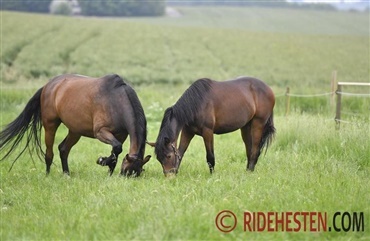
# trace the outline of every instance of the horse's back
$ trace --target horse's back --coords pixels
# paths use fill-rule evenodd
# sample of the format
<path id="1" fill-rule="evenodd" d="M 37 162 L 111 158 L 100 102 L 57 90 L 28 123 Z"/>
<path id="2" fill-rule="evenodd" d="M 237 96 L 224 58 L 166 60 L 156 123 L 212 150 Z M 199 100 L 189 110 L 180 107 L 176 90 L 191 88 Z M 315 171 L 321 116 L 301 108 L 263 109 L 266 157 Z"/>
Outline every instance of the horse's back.
<path id="1" fill-rule="evenodd" d="M 246 98 L 250 102 L 250 98 L 253 98 L 253 101 L 261 101 L 264 99 L 274 104 L 275 100 L 274 95 L 272 90 L 266 83 L 259 79 L 252 77 L 238 77 L 238 78 L 221 82 L 216 82 L 219 87 L 220 92 L 224 92 L 229 94 L 236 98 Z"/>
<path id="2" fill-rule="evenodd" d="M 52 79 L 44 86 L 43 91 L 42 98 L 42 102 L 53 107 L 57 112 L 64 108 L 68 108 L 67 106 L 71 107 L 71 105 L 83 105 L 90 100 L 97 94 L 100 87 L 99 79 L 83 76 L 68 74 L 58 76 Z"/>
<path id="3" fill-rule="evenodd" d="M 232 131 L 240 128 L 250 121 L 252 118 L 256 117 L 265 119 L 271 115 L 275 100 L 272 90 L 262 81 L 258 79 L 250 77 L 240 77 L 236 79 L 219 82 L 213 80 L 211 100 L 208 108 L 212 108 L 215 116 L 215 128 L 220 130 L 215 132 L 223 133 Z"/>
<path id="4" fill-rule="evenodd" d="M 265 114 L 266 112 L 267 116 L 272 111 L 275 104 L 275 97 L 273 92 L 271 88 L 263 81 L 259 79 L 252 77 L 240 77 L 236 79 L 235 78 L 235 82 L 239 82 L 242 87 L 240 89 L 244 91 L 245 95 L 252 95 L 256 106 L 256 112 L 261 111 L 259 112 L 263 112 L 260 114 Z"/>
<path id="5" fill-rule="evenodd" d="M 252 91 L 258 92 L 256 93 L 268 96 L 269 95 L 273 95 L 273 93 L 270 87 L 263 81 L 259 79 L 252 77 L 248 77 L 242 76 L 233 80 L 225 81 L 224 83 L 230 82 L 228 83 L 232 84 L 235 83 L 235 84 L 238 88 L 242 88 L 245 92 L 245 89 L 249 89 Z"/>
<path id="6" fill-rule="evenodd" d="M 42 98 L 42 114 L 44 119 L 48 120 L 59 119 L 72 131 L 78 132 L 83 135 L 92 137 L 95 123 L 97 122 L 108 125 L 112 125 L 112 113 L 116 106 L 113 101 L 116 96 L 121 96 L 124 91 L 121 86 L 125 85 L 122 79 L 117 75 L 109 75 L 99 78 L 69 74 L 58 76 L 50 80 L 44 87 Z"/>

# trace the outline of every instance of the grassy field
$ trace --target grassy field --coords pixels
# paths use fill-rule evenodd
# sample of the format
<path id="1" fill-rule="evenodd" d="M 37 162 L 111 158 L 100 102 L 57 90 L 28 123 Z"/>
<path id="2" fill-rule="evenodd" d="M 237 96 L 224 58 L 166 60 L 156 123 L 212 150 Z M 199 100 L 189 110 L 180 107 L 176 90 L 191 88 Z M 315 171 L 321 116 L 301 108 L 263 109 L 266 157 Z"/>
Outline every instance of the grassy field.
<path id="1" fill-rule="evenodd" d="M 257 9 L 253 10 L 237 9 L 202 9 L 205 14 L 200 15 L 200 10 L 183 8 L 184 17 L 177 19 L 160 18 L 148 19 L 127 19 L 67 18 L 2 12 L 2 41 L 1 62 L 3 77 L 1 82 L 10 88 L 20 83 L 38 80 L 43 84 L 50 77 L 64 73 L 79 73 L 94 76 L 98 76 L 114 72 L 126 77 L 132 84 L 188 84 L 199 78 L 206 77 L 218 80 L 224 80 L 243 75 L 256 76 L 267 82 L 274 90 L 276 95 L 284 95 L 286 87 L 290 87 L 292 93 L 303 94 L 330 93 L 330 82 L 333 70 L 338 70 L 338 81 L 361 82 L 368 81 L 369 73 L 369 33 L 368 29 L 369 21 L 366 14 L 331 13 L 311 11 Z M 292 107 L 300 110 L 321 113 L 328 110 L 329 98 L 321 97 L 313 100 L 301 99 L 293 100 Z M 366 106 L 370 104 L 368 99 L 356 99 L 354 107 Z M 275 12 L 276 21 L 268 20 L 271 12 Z M 278 101 L 279 110 L 283 108 L 284 102 Z M 244 20 L 243 15 L 253 19 L 253 21 Z M 241 19 L 238 25 L 234 24 L 237 19 Z M 297 15 L 306 16 L 297 20 Z M 369 91 L 356 88 L 354 91 Z M 270 29 L 265 28 L 271 22 Z M 324 110 L 316 106 L 325 106 Z M 217 15 L 221 20 L 214 20 Z M 300 25 L 302 30 L 297 30 Z"/>
<path id="2" fill-rule="evenodd" d="M 342 124 L 340 131 L 335 130 L 334 115 L 329 105 L 329 97 L 311 98 L 292 98 L 292 112 L 289 117 L 284 116 L 284 98 L 278 96 L 275 111 L 276 138 L 266 155 L 261 157 L 254 173 L 246 173 L 245 153 L 239 132 L 215 137 L 216 172 L 210 176 L 205 159 L 205 152 L 201 138 L 194 138 L 185 157 L 178 176 L 172 179 L 164 178 L 160 164 L 153 158 L 147 165 L 142 177 L 135 179 L 121 178 L 117 172 L 109 178 L 106 169 L 95 164 L 96 157 L 110 153 L 110 147 L 95 140 L 84 138 L 73 149 L 70 156 L 71 177 L 63 176 L 59 158 L 56 153 L 50 176 L 45 177 L 44 164 L 35 157 L 33 162 L 28 153 L 18 160 L 10 173 L 11 160 L 0 162 L 1 186 L 0 190 L 1 206 L 0 240 L 9 240 L 263 240 L 369 240 L 370 161 L 368 109 L 370 104 L 368 98 L 344 98 L 344 107 L 349 113 L 355 111 L 365 116 L 365 120 L 355 124 Z M 137 91 L 148 119 L 148 140 L 155 141 L 164 109 L 174 103 L 191 82 L 201 77 L 208 77 L 219 80 L 228 79 L 242 75 L 252 75 L 265 80 L 279 96 L 288 85 L 293 93 L 309 94 L 329 92 L 332 70 L 338 70 L 338 81 L 369 81 L 369 20 L 367 14 L 288 10 L 284 9 L 182 8 L 183 18 L 118 19 L 68 18 L 5 12 L 1 12 L 1 105 L 0 126 L 6 125 L 17 116 L 33 93 L 50 78 L 61 73 L 72 72 L 94 76 L 115 73 L 125 76 Z M 316 211 L 328 213 L 328 225 L 332 226 L 332 217 L 335 212 L 365 212 L 365 232 L 243 232 L 243 211 Z M 239 220 L 236 229 L 229 233 L 222 233 L 215 226 L 216 214 L 225 209 L 233 211 Z M 61 126 L 55 141 L 60 143 L 68 131 Z M 369 89 L 347 89 L 369 94 Z M 148 146 L 146 153 L 154 156 L 153 150 Z M 124 146 L 124 154 L 128 148 L 128 141 Z"/>

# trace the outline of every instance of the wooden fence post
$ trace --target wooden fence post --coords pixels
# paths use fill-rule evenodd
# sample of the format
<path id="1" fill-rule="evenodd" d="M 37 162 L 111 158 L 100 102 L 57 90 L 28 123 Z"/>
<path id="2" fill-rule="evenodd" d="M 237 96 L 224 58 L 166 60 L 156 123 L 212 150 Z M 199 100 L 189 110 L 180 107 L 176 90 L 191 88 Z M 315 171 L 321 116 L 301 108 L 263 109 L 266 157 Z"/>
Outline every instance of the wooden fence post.
<path id="1" fill-rule="evenodd" d="M 336 110 L 336 114 L 335 118 L 336 124 L 336 129 L 339 129 L 340 127 L 341 110 L 341 95 L 342 87 L 339 82 L 337 86 L 336 96 L 337 94 Z"/>
<path id="2" fill-rule="evenodd" d="M 290 89 L 291 88 L 287 87 L 285 95 L 286 97 L 286 109 L 285 116 L 288 116 L 290 109 L 290 99 L 289 92 L 290 94 Z"/>

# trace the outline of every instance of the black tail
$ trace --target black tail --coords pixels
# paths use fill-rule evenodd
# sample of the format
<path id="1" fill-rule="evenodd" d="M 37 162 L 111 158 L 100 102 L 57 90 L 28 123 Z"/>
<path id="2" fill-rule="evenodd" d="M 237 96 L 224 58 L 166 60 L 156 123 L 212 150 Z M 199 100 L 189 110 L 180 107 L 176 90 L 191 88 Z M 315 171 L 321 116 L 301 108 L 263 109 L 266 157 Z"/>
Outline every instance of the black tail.
<path id="1" fill-rule="evenodd" d="M 262 137 L 259 148 L 260 148 L 261 151 L 266 145 L 266 149 L 265 153 L 266 153 L 268 148 L 272 141 L 274 137 L 276 130 L 274 126 L 273 117 L 273 111 L 272 113 L 264 127 L 262 135 Z"/>
<path id="2" fill-rule="evenodd" d="M 27 148 L 36 149 L 37 153 L 40 158 L 43 153 L 41 145 L 41 136 L 40 138 L 42 124 L 41 121 L 41 112 L 40 99 L 41 93 L 43 88 L 40 88 L 29 101 L 24 109 L 20 115 L 12 122 L 5 127 L 0 133 L 0 150 L 1 152 L 9 146 L 11 147 L 6 154 L 0 160 L 1 161 L 8 157 L 15 149 L 21 142 L 21 141 L 26 133 L 26 141 L 25 145 L 22 150 L 15 159 L 13 163 L 24 153 Z"/>

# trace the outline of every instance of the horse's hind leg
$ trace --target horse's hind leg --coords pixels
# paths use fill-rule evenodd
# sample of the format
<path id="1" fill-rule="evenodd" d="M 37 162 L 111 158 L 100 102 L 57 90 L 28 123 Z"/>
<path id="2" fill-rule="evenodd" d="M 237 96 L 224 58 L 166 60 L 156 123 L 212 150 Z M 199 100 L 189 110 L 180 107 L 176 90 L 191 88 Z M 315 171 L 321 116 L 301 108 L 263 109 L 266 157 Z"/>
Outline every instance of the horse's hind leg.
<path id="1" fill-rule="evenodd" d="M 251 123 L 250 121 L 247 125 L 242 128 L 241 129 L 241 134 L 243 141 L 245 145 L 246 154 L 247 158 L 246 157 L 247 164 L 249 159 L 250 161 L 251 148 L 252 144 L 251 131 Z"/>
<path id="2" fill-rule="evenodd" d="M 60 121 L 44 121 L 43 124 L 45 131 L 45 140 L 46 148 L 45 157 L 46 169 L 46 173 L 49 174 L 50 172 L 50 168 L 53 161 L 54 154 L 53 151 L 53 146 L 55 138 L 56 131 L 60 124 Z"/>
<path id="3" fill-rule="evenodd" d="M 243 140 L 246 145 L 247 151 L 247 156 L 248 160 L 247 165 L 247 170 L 254 171 L 254 169 L 260 155 L 261 148 L 260 143 L 261 143 L 262 135 L 264 127 L 264 122 L 262 119 L 254 118 L 246 126 L 242 128 L 242 134 Z"/>
<path id="4" fill-rule="evenodd" d="M 72 147 L 78 142 L 81 136 L 77 134 L 70 132 L 69 132 L 65 139 L 60 144 L 58 147 L 60 155 L 62 166 L 63 173 L 68 174 L 69 176 L 68 157 L 68 156 Z"/>
<path id="5" fill-rule="evenodd" d="M 122 151 L 122 143 L 117 140 L 110 131 L 104 128 L 101 128 L 96 134 L 97 139 L 98 139 L 104 143 L 109 144 L 112 146 L 112 151 L 110 156 L 105 158 L 101 157 L 98 159 L 97 163 L 100 165 L 105 166 L 109 166 L 109 172 L 111 176 L 116 166 L 118 157 L 119 155 Z"/>

